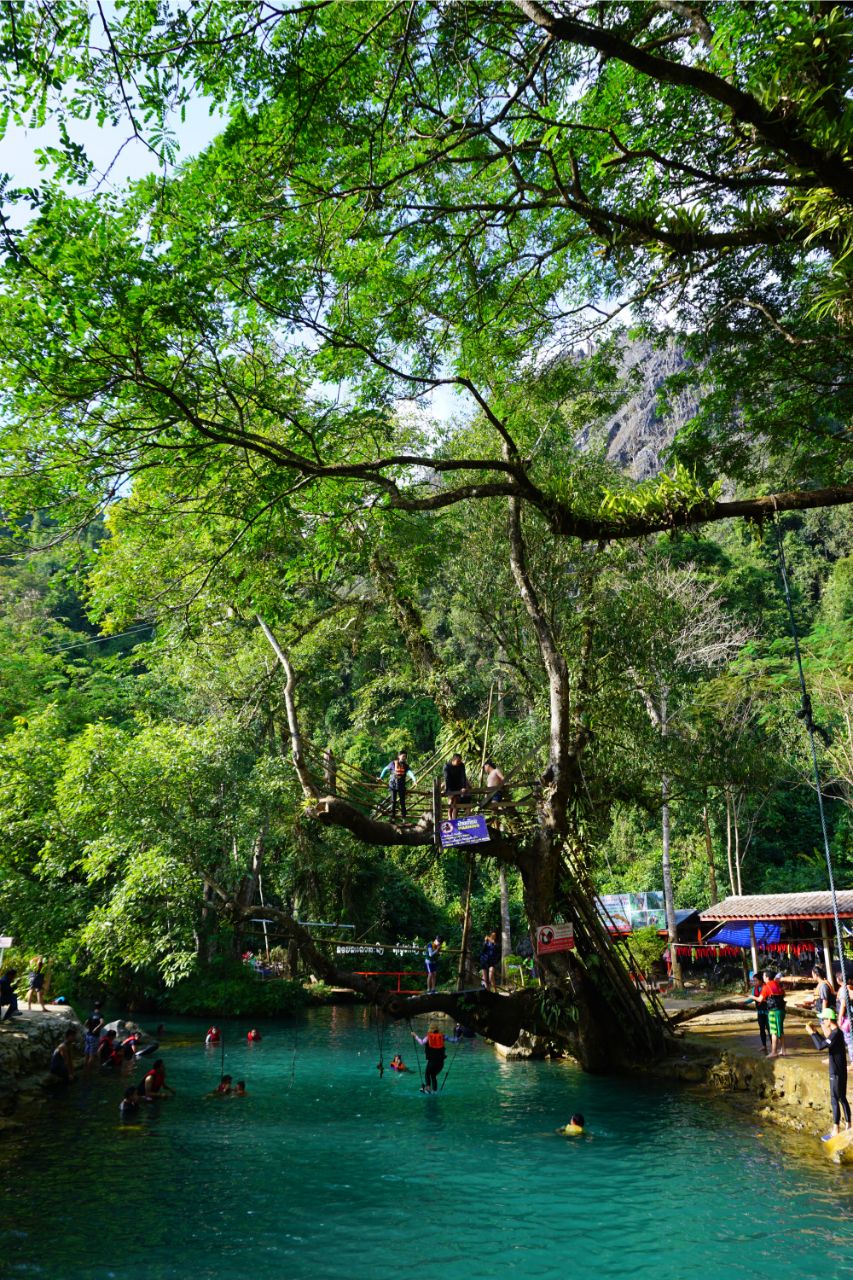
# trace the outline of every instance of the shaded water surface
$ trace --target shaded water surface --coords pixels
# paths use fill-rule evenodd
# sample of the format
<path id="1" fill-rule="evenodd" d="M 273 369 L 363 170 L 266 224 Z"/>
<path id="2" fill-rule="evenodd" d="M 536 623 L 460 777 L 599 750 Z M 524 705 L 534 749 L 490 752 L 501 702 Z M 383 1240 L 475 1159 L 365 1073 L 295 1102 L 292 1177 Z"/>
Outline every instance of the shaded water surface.
<path id="1" fill-rule="evenodd" d="M 592 1079 L 563 1064 L 503 1064 L 480 1042 L 462 1044 L 441 1095 L 427 1098 L 418 1092 L 417 1059 L 405 1028 L 390 1030 L 384 1040 L 385 1062 L 399 1049 L 415 1073 L 379 1078 L 377 1030 L 361 1008 L 317 1011 L 298 1023 L 264 1024 L 261 1045 L 246 1045 L 247 1024 L 226 1024 L 225 1070 L 248 1083 L 247 1099 L 204 1099 L 219 1077 L 219 1052 L 202 1048 L 202 1023 L 172 1024 L 162 1050 L 178 1098 L 148 1107 L 138 1127 L 118 1124 L 118 1102 L 125 1080 L 84 1079 L 28 1119 L 27 1132 L 4 1135 L 0 1149 L 0 1280 L 40 1276 L 52 1280 L 410 1280 L 484 1280 L 499 1274 L 541 1280 L 632 1276 L 639 1280 L 679 1280 L 711 1274 L 730 1280 L 850 1277 L 853 1268 L 844 1238 L 853 1204 L 852 1173 L 824 1162 L 812 1143 L 797 1143 L 697 1093 L 640 1082 Z M 565 1140 L 552 1133 L 575 1110 L 584 1111 L 592 1137 Z"/>

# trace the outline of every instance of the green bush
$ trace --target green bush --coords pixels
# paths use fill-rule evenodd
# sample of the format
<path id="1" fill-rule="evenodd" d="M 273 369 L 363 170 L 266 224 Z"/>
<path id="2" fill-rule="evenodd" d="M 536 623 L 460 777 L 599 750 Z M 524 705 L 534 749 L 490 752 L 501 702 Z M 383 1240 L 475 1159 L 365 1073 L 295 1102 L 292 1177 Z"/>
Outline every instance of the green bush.
<path id="1" fill-rule="evenodd" d="M 176 984 L 166 997 L 165 1003 L 170 1012 L 187 1015 L 246 1016 L 281 1016 L 290 1014 L 310 1003 L 310 997 L 300 982 L 260 979 L 250 967 L 234 960 L 220 958 L 203 971 Z"/>

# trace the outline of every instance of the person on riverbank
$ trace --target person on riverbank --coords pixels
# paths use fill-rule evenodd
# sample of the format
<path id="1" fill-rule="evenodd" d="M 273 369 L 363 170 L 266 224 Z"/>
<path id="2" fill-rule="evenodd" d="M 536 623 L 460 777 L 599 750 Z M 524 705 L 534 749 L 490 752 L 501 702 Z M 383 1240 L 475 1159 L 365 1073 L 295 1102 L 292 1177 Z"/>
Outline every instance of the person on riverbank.
<path id="1" fill-rule="evenodd" d="M 496 930 L 485 935 L 479 959 L 481 974 L 481 985 L 485 990 L 497 991 L 496 968 L 498 962 L 499 950 Z"/>
<path id="2" fill-rule="evenodd" d="M 818 1016 L 820 1020 L 819 1028 L 810 1022 L 806 1023 L 806 1028 L 816 1049 L 821 1052 L 828 1051 L 830 1095 L 833 1124 L 832 1130 L 824 1138 L 825 1142 L 838 1135 L 841 1116 L 843 1114 L 846 1128 L 851 1128 L 851 1109 L 847 1099 L 847 1056 L 843 1033 L 838 1026 L 835 1010 L 830 1008 L 822 1011 Z"/>
<path id="3" fill-rule="evenodd" d="M 432 1025 L 426 1036 L 420 1037 L 412 1030 L 411 1035 L 420 1045 L 424 1046 L 425 1057 L 424 1083 L 422 1087 L 422 1092 L 429 1093 L 438 1093 L 438 1077 L 444 1067 L 446 1057 L 445 1038 L 437 1025 Z"/>
<path id="4" fill-rule="evenodd" d="M 50 1073 L 64 1083 L 68 1083 L 75 1078 L 72 1053 L 73 1045 L 76 1038 L 76 1029 L 68 1028 L 65 1033 L 62 1041 L 53 1052 L 49 1066 Z"/>
<path id="5" fill-rule="evenodd" d="M 784 1034 L 785 1002 L 784 990 L 779 980 L 768 971 L 764 971 L 761 991 L 756 1004 L 762 1003 L 768 1013 L 768 1023 L 771 1039 L 771 1048 L 767 1058 L 785 1056 Z"/>
<path id="6" fill-rule="evenodd" d="M 28 978 L 27 1009 L 31 1010 L 34 997 L 40 1002 L 42 1011 L 46 1012 L 44 996 L 45 976 L 44 971 L 44 958 L 40 956 L 34 958 Z"/>
<path id="7" fill-rule="evenodd" d="M 174 1096 L 176 1091 L 165 1082 L 165 1067 L 162 1059 L 158 1059 L 144 1076 L 142 1084 L 143 1097 L 150 1099 L 163 1097 L 165 1089 Z"/>
<path id="8" fill-rule="evenodd" d="M 812 998 L 814 1012 L 819 1016 L 824 1009 L 835 1008 L 836 993 L 828 979 L 822 966 L 815 965 L 812 970 L 812 975 L 816 981 L 816 986 Z"/>
<path id="9" fill-rule="evenodd" d="M 426 993 L 435 993 L 439 959 L 445 942 L 441 935 L 437 935 L 435 939 L 427 946 L 425 957 L 425 965 L 427 977 Z"/>
<path id="10" fill-rule="evenodd" d="M 455 753 L 449 762 L 444 765 L 443 772 L 443 780 L 444 790 L 448 800 L 448 816 L 451 821 L 457 817 L 459 804 L 465 801 L 469 794 L 470 790 L 465 767 L 462 757 L 459 753 Z"/>
<path id="11" fill-rule="evenodd" d="M 836 1010 L 838 1024 L 844 1036 L 849 1063 L 853 1064 L 853 1024 L 850 1016 L 853 1012 L 853 975 L 845 981 L 843 974 L 837 974 L 837 987 Z"/>
<path id="12" fill-rule="evenodd" d="M 759 1034 L 763 1051 L 766 1055 L 768 1051 L 769 1030 L 768 1013 L 766 1006 L 761 1000 L 761 991 L 763 983 L 756 971 L 750 971 L 749 975 L 752 985 L 752 994 L 750 998 L 755 1002 Z"/>
<path id="13" fill-rule="evenodd" d="M 7 970 L 0 978 L 0 1020 L 8 1020 L 15 1016 L 22 1016 L 18 1008 L 17 999 L 13 984 L 17 976 L 17 971 L 13 968 Z M 8 1006 L 4 1015 L 2 1012 L 3 1006 Z"/>
<path id="14" fill-rule="evenodd" d="M 389 796 L 391 804 L 391 817 L 393 822 L 396 816 L 396 809 L 399 801 L 401 818 L 403 822 L 407 822 L 406 803 L 407 789 L 409 785 L 416 786 L 418 781 L 408 765 L 407 751 L 403 750 L 381 770 L 379 777 L 380 781 L 387 777 L 389 786 Z"/>

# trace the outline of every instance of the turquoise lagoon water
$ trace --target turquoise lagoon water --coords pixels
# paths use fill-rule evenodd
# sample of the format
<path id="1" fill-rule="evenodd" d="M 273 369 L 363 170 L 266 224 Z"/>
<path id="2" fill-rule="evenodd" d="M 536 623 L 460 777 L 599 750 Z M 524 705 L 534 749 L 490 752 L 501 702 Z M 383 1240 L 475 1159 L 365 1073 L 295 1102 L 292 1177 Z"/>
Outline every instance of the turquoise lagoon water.
<path id="1" fill-rule="evenodd" d="M 853 1275 L 848 1228 L 853 1192 L 851 1172 L 828 1163 L 808 1144 L 767 1129 L 698 1092 L 640 1081 L 591 1079 L 565 1064 L 503 1063 L 481 1042 L 462 1044 L 440 1096 L 422 1096 L 417 1075 L 378 1077 L 376 1032 L 363 1009 L 318 1010 L 297 1023 L 265 1024 L 261 1045 L 246 1045 L 247 1024 L 226 1024 L 225 1069 L 248 1083 L 248 1098 L 213 1100 L 201 1096 L 218 1080 L 219 1052 L 202 1048 L 203 1023 L 173 1024 L 162 1049 L 177 1098 L 147 1108 L 141 1125 L 124 1129 L 117 1120 L 122 1080 L 78 1080 L 65 1097 L 49 1101 L 0 1144 L 0 1280 L 185 1280 L 485 1280 L 494 1276 L 566 1280 L 631 1276 L 639 1280 L 686 1280 L 690 1277 L 831 1279 Z M 594 1137 L 566 1140 L 551 1132 L 579 1108 Z M 414 1069 L 417 1061 L 404 1027 L 386 1035 L 385 1061 L 398 1049 Z"/>

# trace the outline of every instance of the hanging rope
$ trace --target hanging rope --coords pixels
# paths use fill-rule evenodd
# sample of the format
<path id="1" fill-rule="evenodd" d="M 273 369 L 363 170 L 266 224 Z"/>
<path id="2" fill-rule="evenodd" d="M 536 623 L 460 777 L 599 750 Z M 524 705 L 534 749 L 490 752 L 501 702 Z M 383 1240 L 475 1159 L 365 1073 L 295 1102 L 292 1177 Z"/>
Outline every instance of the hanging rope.
<path id="1" fill-rule="evenodd" d="M 415 1051 L 419 1075 L 421 1083 L 422 1090 L 424 1086 L 424 1078 L 420 1058 L 420 1047 L 417 1038 L 415 1037 L 412 1025 L 411 1018 L 407 1018 L 407 1021 L 409 1029 L 412 1034 L 412 1041 L 415 1047 Z"/>
<path id="2" fill-rule="evenodd" d="M 842 930 L 838 907 L 833 865 L 824 804 L 815 738 L 817 733 L 826 741 L 826 732 L 814 721 L 811 700 L 806 686 L 798 633 L 792 603 L 781 529 L 777 511 L 774 524 L 778 554 L 778 562 L 795 654 L 800 689 L 801 705 L 798 716 L 804 723 L 808 736 L 832 905 L 844 997 L 844 1005 L 848 1022 L 851 1016 L 850 1001 L 847 987 Z M 831 981 L 831 974 L 826 977 Z"/>
<path id="3" fill-rule="evenodd" d="M 440 1086 L 439 1092 L 443 1091 L 461 1045 L 463 1038 L 461 1034 L 457 1036 L 455 1048 L 449 1064 L 444 1074 L 444 1077 Z"/>
<path id="4" fill-rule="evenodd" d="M 384 1050 L 385 1020 L 384 1015 L 377 1010 L 375 1014 L 376 1022 L 377 1038 L 379 1054 L 379 1060 L 377 1068 L 381 1080 L 384 1073 Z"/>

